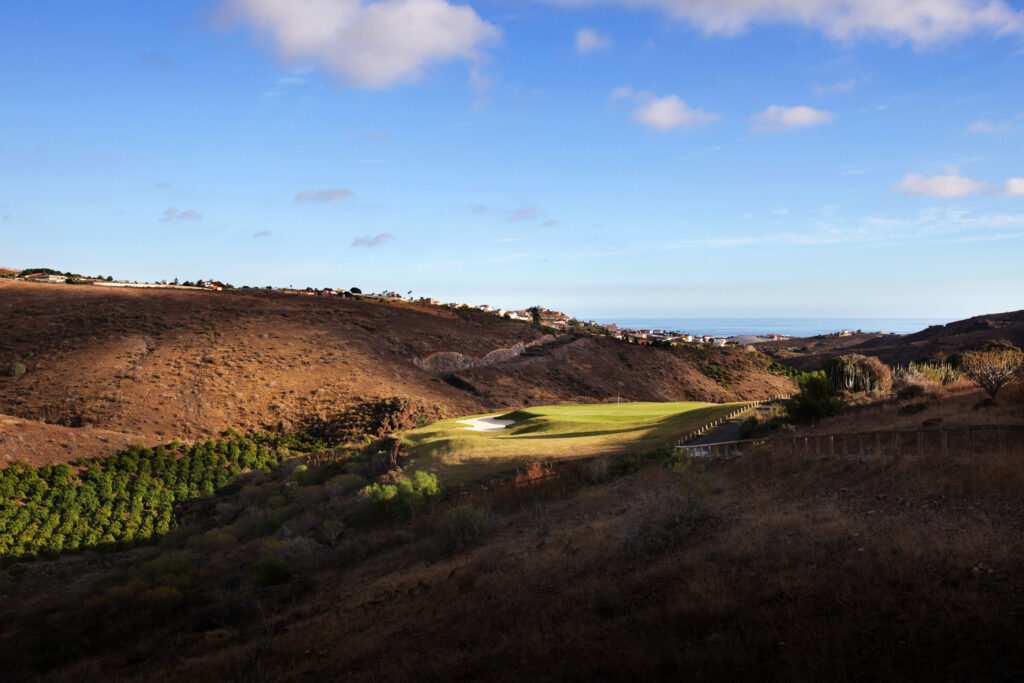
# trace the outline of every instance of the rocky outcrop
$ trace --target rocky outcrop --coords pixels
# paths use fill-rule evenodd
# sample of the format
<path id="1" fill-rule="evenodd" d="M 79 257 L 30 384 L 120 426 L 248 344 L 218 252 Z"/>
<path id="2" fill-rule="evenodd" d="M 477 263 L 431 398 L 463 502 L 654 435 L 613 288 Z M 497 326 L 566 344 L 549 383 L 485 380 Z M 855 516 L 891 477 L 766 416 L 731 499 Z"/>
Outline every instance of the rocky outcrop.
<path id="1" fill-rule="evenodd" d="M 445 351 L 433 353 L 421 358 L 415 358 L 413 361 L 416 366 L 429 373 L 438 376 L 445 376 L 462 371 L 480 367 L 489 367 L 508 362 L 517 358 L 528 350 L 552 343 L 557 339 L 552 335 L 544 335 L 536 340 L 526 343 L 520 341 L 509 347 L 499 348 L 491 351 L 481 358 L 457 352 Z"/>

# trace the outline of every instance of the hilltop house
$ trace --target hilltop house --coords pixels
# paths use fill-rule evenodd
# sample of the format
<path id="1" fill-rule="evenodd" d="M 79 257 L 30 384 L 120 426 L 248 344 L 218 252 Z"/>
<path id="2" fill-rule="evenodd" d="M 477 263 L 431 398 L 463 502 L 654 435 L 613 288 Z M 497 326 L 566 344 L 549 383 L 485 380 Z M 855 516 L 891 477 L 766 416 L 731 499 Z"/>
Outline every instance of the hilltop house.
<path id="1" fill-rule="evenodd" d="M 39 273 L 33 273 L 25 276 L 26 279 L 34 282 L 55 283 L 65 283 L 67 279 L 64 275 L 59 275 Z"/>

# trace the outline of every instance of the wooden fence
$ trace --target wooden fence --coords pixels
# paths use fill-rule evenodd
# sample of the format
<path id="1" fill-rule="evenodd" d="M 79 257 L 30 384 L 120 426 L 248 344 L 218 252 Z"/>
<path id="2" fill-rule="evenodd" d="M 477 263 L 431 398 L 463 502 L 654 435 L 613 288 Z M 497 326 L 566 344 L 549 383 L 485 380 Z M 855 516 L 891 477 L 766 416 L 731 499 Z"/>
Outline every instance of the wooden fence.
<path id="1" fill-rule="evenodd" d="M 762 404 L 777 399 L 771 399 L 766 401 L 762 400 L 752 401 L 737 409 L 725 416 L 710 422 L 684 435 L 677 443 L 676 448 L 683 447 L 686 443 L 720 426 L 729 420 Z"/>
<path id="2" fill-rule="evenodd" d="M 1024 425 L 975 425 L 857 432 L 744 440 L 681 446 L 689 455 L 696 457 L 729 457 L 753 454 L 822 457 L 838 457 L 860 459 L 922 457 L 928 455 L 955 456 L 974 456 L 1024 454 Z"/>

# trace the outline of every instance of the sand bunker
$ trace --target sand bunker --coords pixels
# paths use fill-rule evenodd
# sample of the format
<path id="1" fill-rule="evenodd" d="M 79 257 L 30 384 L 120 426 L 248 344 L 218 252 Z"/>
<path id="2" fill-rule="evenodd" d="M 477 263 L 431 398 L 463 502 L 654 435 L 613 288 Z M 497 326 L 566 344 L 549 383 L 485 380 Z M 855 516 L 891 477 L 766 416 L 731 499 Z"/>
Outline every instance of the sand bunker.
<path id="1" fill-rule="evenodd" d="M 515 420 L 505 420 L 497 419 L 493 416 L 486 416 L 488 417 L 474 418 L 457 421 L 471 426 L 464 428 L 475 431 L 488 431 L 504 429 L 508 425 L 513 424 Z"/>

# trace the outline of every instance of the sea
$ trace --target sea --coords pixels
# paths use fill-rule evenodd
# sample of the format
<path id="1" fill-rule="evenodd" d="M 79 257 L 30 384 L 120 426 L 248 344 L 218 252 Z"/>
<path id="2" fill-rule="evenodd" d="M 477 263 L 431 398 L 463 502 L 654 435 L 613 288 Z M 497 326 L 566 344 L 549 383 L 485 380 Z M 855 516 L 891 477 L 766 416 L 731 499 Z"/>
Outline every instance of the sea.
<path id="1" fill-rule="evenodd" d="M 712 335 L 719 337 L 777 334 L 799 337 L 807 337 L 832 333 L 844 330 L 904 334 L 914 333 L 930 326 L 949 323 L 954 319 L 918 318 L 601 318 L 596 321 L 605 324 L 614 323 L 621 328 L 638 329 L 657 329 L 699 335 Z"/>

